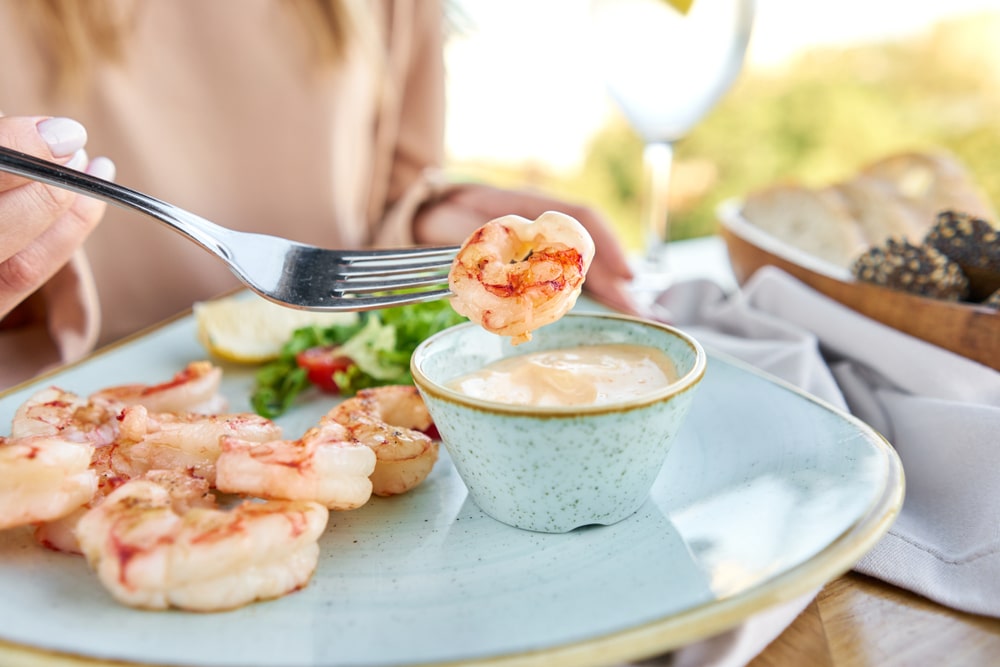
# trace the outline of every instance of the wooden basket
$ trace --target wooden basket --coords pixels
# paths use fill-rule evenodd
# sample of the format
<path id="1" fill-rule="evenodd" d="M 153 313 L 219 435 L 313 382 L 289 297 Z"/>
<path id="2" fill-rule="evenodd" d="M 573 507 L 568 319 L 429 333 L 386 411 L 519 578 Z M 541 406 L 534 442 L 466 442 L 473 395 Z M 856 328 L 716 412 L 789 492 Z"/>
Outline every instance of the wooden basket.
<path id="1" fill-rule="evenodd" d="M 742 218 L 738 202 L 725 202 L 719 209 L 718 216 L 721 223 L 721 234 L 726 244 L 734 274 L 741 285 L 758 269 L 766 264 L 776 266 L 828 297 L 874 320 L 1000 371 L 1000 311 L 981 305 L 937 300 L 854 280 L 847 271 L 812 257 L 755 227 Z"/>

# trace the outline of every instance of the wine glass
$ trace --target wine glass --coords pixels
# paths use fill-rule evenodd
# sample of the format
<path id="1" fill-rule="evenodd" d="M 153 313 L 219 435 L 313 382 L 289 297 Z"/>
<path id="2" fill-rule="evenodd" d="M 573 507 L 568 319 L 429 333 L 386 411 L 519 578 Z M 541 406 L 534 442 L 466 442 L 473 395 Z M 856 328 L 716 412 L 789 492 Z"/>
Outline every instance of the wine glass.
<path id="1" fill-rule="evenodd" d="M 635 263 L 636 280 L 632 291 L 642 305 L 649 306 L 656 295 L 671 282 L 667 259 L 668 225 L 667 201 L 675 145 L 718 101 L 730 87 L 741 70 L 751 31 L 754 13 L 754 0 L 591 0 L 591 15 L 598 65 L 610 95 L 643 140 L 643 184 L 642 247 Z"/>

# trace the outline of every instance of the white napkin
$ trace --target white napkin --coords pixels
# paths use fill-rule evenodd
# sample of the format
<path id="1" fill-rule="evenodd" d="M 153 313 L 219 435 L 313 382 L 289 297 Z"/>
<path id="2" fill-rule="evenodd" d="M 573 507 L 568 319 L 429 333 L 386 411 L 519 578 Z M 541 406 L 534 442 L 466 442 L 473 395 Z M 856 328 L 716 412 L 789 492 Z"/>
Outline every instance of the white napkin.
<path id="1" fill-rule="evenodd" d="M 767 266 L 756 273 L 739 292 L 729 295 L 712 282 L 702 280 L 675 284 L 656 302 L 669 321 L 692 334 L 710 349 L 717 349 L 742 359 L 858 416 L 886 437 L 902 459 L 907 492 L 902 511 L 889 532 L 857 565 L 855 569 L 959 610 L 1000 618 L 1000 373 L 874 321 L 836 303 L 778 269 Z M 790 624 L 812 597 L 777 608 L 766 618 L 755 617 L 736 630 L 676 652 L 670 665 L 689 664 L 688 656 L 702 656 L 698 664 L 734 665 L 747 663 L 781 632 L 773 632 L 775 622 Z"/>

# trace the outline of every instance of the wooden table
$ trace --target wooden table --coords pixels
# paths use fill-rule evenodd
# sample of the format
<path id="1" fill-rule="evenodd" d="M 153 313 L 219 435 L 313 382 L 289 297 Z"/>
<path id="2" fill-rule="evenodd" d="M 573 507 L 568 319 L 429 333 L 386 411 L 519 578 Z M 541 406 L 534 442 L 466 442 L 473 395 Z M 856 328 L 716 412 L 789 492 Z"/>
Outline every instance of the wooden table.
<path id="1" fill-rule="evenodd" d="M 875 666 L 881 667 L 937 665 L 1000 665 L 1000 620 L 956 611 L 876 579 L 852 572 L 829 583 L 786 631 L 750 663 L 750 667 L 794 666 L 805 665 L 812 667 Z M 725 247 L 720 239 L 716 237 L 675 243 L 671 249 L 678 279 L 710 278 L 727 289 L 735 289 L 736 281 L 729 267 Z"/>
<path id="2" fill-rule="evenodd" d="M 769 647 L 750 663 L 750 667 L 805 665 L 812 667 L 872 666 L 885 667 L 933 665 L 1000 665 L 1000 620 L 959 612 L 878 580 L 851 572 L 829 583 L 795 621 Z"/>

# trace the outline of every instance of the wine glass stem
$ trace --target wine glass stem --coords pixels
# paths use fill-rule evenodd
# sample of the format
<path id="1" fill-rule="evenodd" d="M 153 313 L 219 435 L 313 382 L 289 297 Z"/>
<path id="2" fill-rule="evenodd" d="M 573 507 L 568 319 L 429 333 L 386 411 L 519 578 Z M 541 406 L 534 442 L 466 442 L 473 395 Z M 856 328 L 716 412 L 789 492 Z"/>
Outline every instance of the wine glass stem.
<path id="1" fill-rule="evenodd" d="M 646 144 L 643 153 L 643 164 L 645 180 L 645 195 L 643 216 L 644 224 L 644 251 L 647 260 L 653 264 L 665 267 L 666 260 L 665 253 L 666 245 L 669 239 L 668 214 L 669 189 L 673 158 L 673 144 L 665 141 L 654 141 Z"/>

